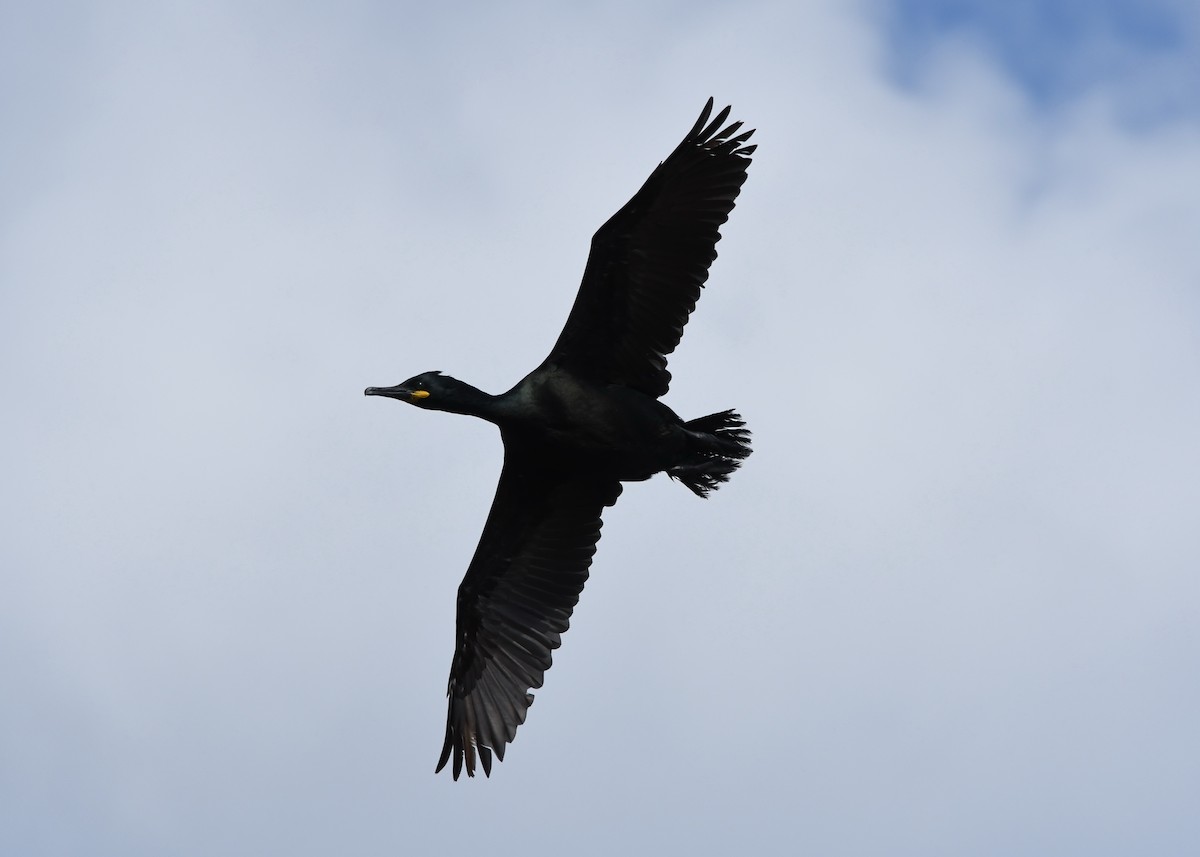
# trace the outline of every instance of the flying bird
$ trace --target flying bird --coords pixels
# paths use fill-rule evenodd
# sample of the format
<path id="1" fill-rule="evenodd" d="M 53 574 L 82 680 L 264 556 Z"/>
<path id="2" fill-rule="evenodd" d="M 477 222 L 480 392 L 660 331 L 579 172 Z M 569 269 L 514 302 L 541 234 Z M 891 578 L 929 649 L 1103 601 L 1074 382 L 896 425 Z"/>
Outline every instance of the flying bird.
<path id="1" fill-rule="evenodd" d="M 507 392 L 494 396 L 440 372 L 425 372 L 392 387 L 368 387 L 364 394 L 393 398 L 421 408 L 479 417 L 499 426 L 505 457 L 498 487 L 478 545 L 458 591 L 456 644 L 447 690 L 449 702 L 445 741 L 436 769 L 439 773 L 451 759 L 454 780 L 465 770 L 473 778 L 478 763 L 490 777 L 493 753 L 501 761 L 543 680 L 586 581 L 600 533 L 602 509 L 616 503 L 624 482 L 641 481 L 663 471 L 703 498 L 725 481 L 751 452 L 745 421 L 732 409 L 685 421 L 659 400 L 668 390 L 667 356 L 675 350 L 716 256 L 715 245 L 743 184 L 755 145 L 745 145 L 753 131 L 739 132 L 742 122 L 726 124 L 729 106 L 712 118 L 711 97 L 693 127 L 626 205 L 595 232 L 581 286 L 562 332 L 545 360 Z"/>

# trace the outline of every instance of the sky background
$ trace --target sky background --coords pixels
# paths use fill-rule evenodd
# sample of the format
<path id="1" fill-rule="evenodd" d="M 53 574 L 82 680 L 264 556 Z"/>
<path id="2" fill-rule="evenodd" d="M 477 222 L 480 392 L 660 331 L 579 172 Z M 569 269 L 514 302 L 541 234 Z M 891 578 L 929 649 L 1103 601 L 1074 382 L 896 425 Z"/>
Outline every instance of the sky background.
<path id="1" fill-rule="evenodd" d="M 1200 853 L 1200 250 L 1200 11 L 1187 0 L 474 4 L 211 2 L 0 4 L 0 746 L 0 853 L 16 855 L 508 854 L 1185 855 Z M 630 487 L 609 513 L 590 582 L 530 717 L 489 782 L 432 775 L 443 732 L 456 588 L 478 538 L 500 468 L 501 446 L 491 425 L 362 397 L 362 390 L 437 368 L 498 393 L 544 357 L 568 314 L 594 229 L 618 209 L 685 133 L 710 94 L 757 130 L 758 151 L 704 296 L 675 357 L 669 405 L 687 418 L 737 406 L 755 431 L 755 456 L 707 503 L 664 478 Z"/>

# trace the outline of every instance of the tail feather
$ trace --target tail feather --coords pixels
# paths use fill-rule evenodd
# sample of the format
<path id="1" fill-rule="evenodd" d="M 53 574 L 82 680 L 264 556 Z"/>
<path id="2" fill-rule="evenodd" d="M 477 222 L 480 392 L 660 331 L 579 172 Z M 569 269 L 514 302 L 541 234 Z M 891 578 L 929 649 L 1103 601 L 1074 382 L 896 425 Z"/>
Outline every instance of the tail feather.
<path id="1" fill-rule="evenodd" d="M 704 497 L 724 483 L 751 453 L 750 438 L 751 434 L 740 415 L 731 409 L 685 422 L 684 427 L 691 436 L 694 446 L 689 460 L 668 470 L 668 475 L 680 481 L 700 497 Z"/>

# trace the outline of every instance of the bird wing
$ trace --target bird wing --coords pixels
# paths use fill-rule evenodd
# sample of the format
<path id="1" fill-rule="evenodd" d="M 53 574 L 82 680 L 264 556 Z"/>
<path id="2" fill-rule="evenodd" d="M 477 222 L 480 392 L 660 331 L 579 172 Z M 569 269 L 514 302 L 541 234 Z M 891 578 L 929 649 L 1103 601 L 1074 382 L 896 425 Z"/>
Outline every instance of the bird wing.
<path id="1" fill-rule="evenodd" d="M 457 642 L 448 685 L 449 707 L 445 742 L 436 771 L 440 771 L 453 755 L 453 777 L 457 780 L 465 763 L 468 776 L 474 776 L 477 756 L 486 774 L 490 775 L 493 751 L 502 762 L 506 744 L 512 741 L 534 698 L 528 691 L 542 686 L 545 671 L 552 665 L 551 651 L 559 646 L 585 582 L 600 534 L 602 509 L 615 503 L 622 489 L 618 480 L 565 476 L 541 464 L 531 452 L 523 454 L 506 446 L 506 462 L 481 539 L 457 595 Z"/>
<path id="2" fill-rule="evenodd" d="M 737 121 L 721 129 L 731 109 L 727 107 L 709 122 L 713 104 L 711 97 L 693 128 L 671 154 L 653 172 L 635 196 L 595 233 L 580 290 L 565 326 L 546 363 L 557 364 L 578 375 L 602 383 L 620 383 L 656 397 L 666 394 L 670 380 L 666 358 L 676 347 L 707 277 L 720 236 L 719 227 L 727 220 L 746 177 L 754 145 L 743 145 L 754 131 L 734 135 L 743 124 Z"/>

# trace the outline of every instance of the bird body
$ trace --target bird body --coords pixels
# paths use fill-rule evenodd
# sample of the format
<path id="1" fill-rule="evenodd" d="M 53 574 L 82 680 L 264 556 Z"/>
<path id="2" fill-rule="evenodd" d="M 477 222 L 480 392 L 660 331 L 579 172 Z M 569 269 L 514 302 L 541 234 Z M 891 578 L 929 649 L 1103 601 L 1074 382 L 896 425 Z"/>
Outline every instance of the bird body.
<path id="1" fill-rule="evenodd" d="M 524 435 L 540 449 L 562 457 L 566 467 L 613 474 L 620 481 L 641 481 L 676 464 L 684 449 L 683 422 L 670 408 L 653 397 L 618 384 L 597 384 L 581 379 L 562 369 L 542 368 L 525 377 L 509 394 L 524 404 L 521 418 L 508 431 Z"/>
<path id="2" fill-rule="evenodd" d="M 739 414 L 727 410 L 686 422 L 659 400 L 670 384 L 665 359 L 678 343 L 716 255 L 714 245 L 739 193 L 753 149 L 735 121 L 722 129 L 729 107 L 710 121 L 711 98 L 694 127 L 631 200 L 596 232 L 580 291 L 562 333 L 546 360 L 505 393 L 494 396 L 441 372 L 426 372 L 391 388 L 368 387 L 365 394 L 395 398 L 421 408 L 475 416 L 499 427 L 506 456 L 499 484 L 482 536 L 458 592 L 456 645 L 448 687 L 449 707 L 445 740 L 437 771 L 453 759 L 453 776 L 474 776 L 477 763 L 490 775 L 493 752 L 500 761 L 533 700 L 530 689 L 539 688 L 584 585 L 599 536 L 602 510 L 616 502 L 624 482 L 643 481 L 663 471 L 703 497 L 723 483 L 750 453 L 749 435 Z"/>

